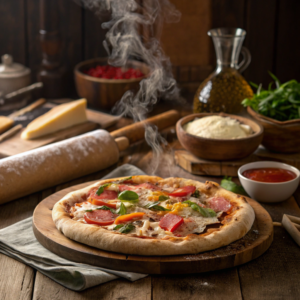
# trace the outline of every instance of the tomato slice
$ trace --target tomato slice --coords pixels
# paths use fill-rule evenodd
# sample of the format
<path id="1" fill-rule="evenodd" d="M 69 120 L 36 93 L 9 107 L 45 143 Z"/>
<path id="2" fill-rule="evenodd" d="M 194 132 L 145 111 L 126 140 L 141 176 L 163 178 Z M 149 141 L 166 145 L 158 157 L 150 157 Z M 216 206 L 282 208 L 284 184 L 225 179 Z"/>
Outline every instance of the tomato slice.
<path id="1" fill-rule="evenodd" d="M 177 189 L 174 191 L 170 193 L 169 192 L 169 196 L 178 197 L 184 197 L 195 192 L 196 188 L 195 186 L 184 186 L 184 187 Z"/>
<path id="2" fill-rule="evenodd" d="M 175 231 L 180 225 L 184 223 L 184 219 L 180 216 L 173 214 L 168 213 L 160 220 L 159 225 L 161 228 L 171 232 Z"/>
<path id="3" fill-rule="evenodd" d="M 96 210 L 94 211 L 85 213 L 84 216 L 85 221 L 89 224 L 96 224 L 102 226 L 113 224 L 115 219 L 117 215 L 113 214 L 110 210 Z"/>

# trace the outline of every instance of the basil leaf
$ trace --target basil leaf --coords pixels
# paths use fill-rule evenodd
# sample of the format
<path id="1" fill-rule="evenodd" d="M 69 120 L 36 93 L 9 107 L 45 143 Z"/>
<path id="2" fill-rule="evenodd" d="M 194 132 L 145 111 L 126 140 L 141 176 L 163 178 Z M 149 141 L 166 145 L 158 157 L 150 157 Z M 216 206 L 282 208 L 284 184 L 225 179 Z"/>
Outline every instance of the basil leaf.
<path id="1" fill-rule="evenodd" d="M 151 209 L 149 210 L 164 211 L 170 211 L 170 209 L 167 209 L 162 206 L 158 205 L 160 202 L 158 201 L 156 202 L 150 203 L 145 206 L 144 208 Z"/>
<path id="2" fill-rule="evenodd" d="M 134 200 L 138 200 L 139 198 L 138 194 L 132 191 L 127 190 L 122 192 L 118 195 L 118 199 L 121 200 L 131 201 Z"/>
<path id="3" fill-rule="evenodd" d="M 160 195 L 158 201 L 161 201 L 159 202 L 164 201 L 168 199 L 169 199 L 169 197 L 164 195 Z"/>
<path id="4" fill-rule="evenodd" d="M 198 205 L 198 204 L 188 200 L 181 203 L 187 203 L 194 211 L 196 211 L 205 217 L 215 217 L 217 215 L 212 209 L 208 208 L 204 208 Z"/>
<path id="5" fill-rule="evenodd" d="M 223 178 L 220 185 L 225 189 L 232 192 L 246 196 L 248 196 L 248 195 L 242 186 L 239 185 L 233 182 L 231 177 L 227 177 L 227 176 Z"/>
<path id="6" fill-rule="evenodd" d="M 93 212 L 93 210 L 91 209 L 89 210 L 85 210 L 85 212 Z"/>
<path id="7" fill-rule="evenodd" d="M 124 204 L 121 202 L 120 206 L 116 212 L 117 214 L 122 215 L 126 214 L 127 210 Z"/>
<path id="8" fill-rule="evenodd" d="M 99 187 L 96 193 L 98 196 L 104 192 L 104 188 L 112 184 L 109 183 L 107 183 Z"/>
<path id="9" fill-rule="evenodd" d="M 114 230 L 118 230 L 118 229 L 123 227 L 124 225 L 125 224 L 120 224 L 116 226 L 112 229 Z"/>
<path id="10" fill-rule="evenodd" d="M 121 233 L 128 233 L 134 229 L 135 229 L 135 226 L 131 224 L 127 224 L 123 226 L 122 227 L 119 231 Z"/>
<path id="11" fill-rule="evenodd" d="M 191 195 L 191 197 L 200 198 L 200 192 L 198 190 L 194 190 L 196 191 Z"/>
<path id="12" fill-rule="evenodd" d="M 115 210 L 109 207 L 105 206 L 100 206 L 102 207 L 97 207 L 96 210 L 109 210 L 113 213 L 115 214 L 117 212 Z"/>

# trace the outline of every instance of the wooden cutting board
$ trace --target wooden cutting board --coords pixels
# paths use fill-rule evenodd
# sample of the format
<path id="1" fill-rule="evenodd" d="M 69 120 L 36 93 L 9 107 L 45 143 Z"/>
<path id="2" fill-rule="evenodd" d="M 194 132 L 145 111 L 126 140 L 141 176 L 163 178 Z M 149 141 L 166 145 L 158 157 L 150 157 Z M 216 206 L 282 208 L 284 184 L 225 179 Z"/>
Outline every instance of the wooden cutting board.
<path id="1" fill-rule="evenodd" d="M 253 154 L 245 158 L 240 160 L 230 161 L 211 161 L 202 159 L 195 156 L 186 150 L 176 150 L 174 153 L 175 160 L 177 165 L 178 165 L 190 173 L 198 175 L 225 176 L 237 176 L 237 172 L 240 167 L 245 164 L 252 162 L 264 160 L 269 160 L 282 162 L 293 166 L 300 169 L 300 153 L 293 154 L 289 154 L 273 153 L 267 150 L 263 147 L 259 147 Z"/>
<path id="2" fill-rule="evenodd" d="M 25 140 L 21 139 L 21 134 L 24 129 L 14 135 L 10 138 L 0 143 L 0 158 L 6 157 L 17 154 L 37 148 L 45 145 L 59 141 L 82 134 L 100 127 L 104 129 L 114 124 L 118 121 L 120 117 L 107 114 L 93 110 L 87 109 L 87 117 L 89 121 L 85 123 L 77 125 L 71 127 L 48 135 L 43 137 L 32 140 Z M 52 108 L 54 105 L 50 103 L 47 103 L 43 106 L 47 108 Z"/>
<path id="3" fill-rule="evenodd" d="M 215 250 L 193 255 L 159 256 L 147 256 L 127 255 L 100 250 L 71 240 L 66 237 L 60 232 L 56 228 L 52 218 L 52 209 L 55 203 L 68 193 L 85 187 L 97 181 L 93 181 L 77 185 L 60 191 L 44 199 L 36 208 L 33 215 L 33 227 L 34 233 L 38 241 L 47 249 L 60 256 L 73 261 L 116 270 L 135 272 L 149 274 L 179 274 L 196 273 L 213 271 L 232 267 L 249 262 L 261 255 L 268 249 L 272 242 L 273 238 L 273 225 L 271 217 L 265 209 L 257 202 L 251 199 L 248 200 L 255 212 L 256 219 L 252 227 L 245 237 L 227 246 Z"/>

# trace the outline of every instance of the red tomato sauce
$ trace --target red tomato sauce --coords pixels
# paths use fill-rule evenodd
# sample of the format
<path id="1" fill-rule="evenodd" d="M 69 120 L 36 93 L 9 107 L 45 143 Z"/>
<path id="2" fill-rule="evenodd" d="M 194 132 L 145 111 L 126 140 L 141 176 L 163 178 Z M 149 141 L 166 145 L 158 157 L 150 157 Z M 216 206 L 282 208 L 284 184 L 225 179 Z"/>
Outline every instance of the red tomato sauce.
<path id="1" fill-rule="evenodd" d="M 296 178 L 296 174 L 294 172 L 287 170 L 279 168 L 259 168 L 255 169 L 250 169 L 243 172 L 242 175 L 249 179 L 256 181 L 273 183 L 284 182 L 292 180 Z"/>

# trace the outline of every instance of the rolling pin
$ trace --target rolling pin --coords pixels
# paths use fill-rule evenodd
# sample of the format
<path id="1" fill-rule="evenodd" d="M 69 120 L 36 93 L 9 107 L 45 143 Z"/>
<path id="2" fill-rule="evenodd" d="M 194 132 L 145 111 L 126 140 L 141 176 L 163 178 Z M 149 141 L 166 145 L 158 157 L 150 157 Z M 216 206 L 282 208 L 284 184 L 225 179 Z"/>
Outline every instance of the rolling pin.
<path id="1" fill-rule="evenodd" d="M 104 130 L 96 130 L 85 134 L 29 151 L 6 158 L 0 160 L 0 204 L 22 197 L 55 185 L 89 174 L 106 168 L 116 163 L 119 159 L 119 152 L 127 149 L 133 143 L 144 138 L 144 122 L 155 125 L 161 130 L 174 125 L 179 118 L 179 112 L 172 110 L 165 113 L 155 116 L 144 121 L 135 123 L 110 133 Z"/>

